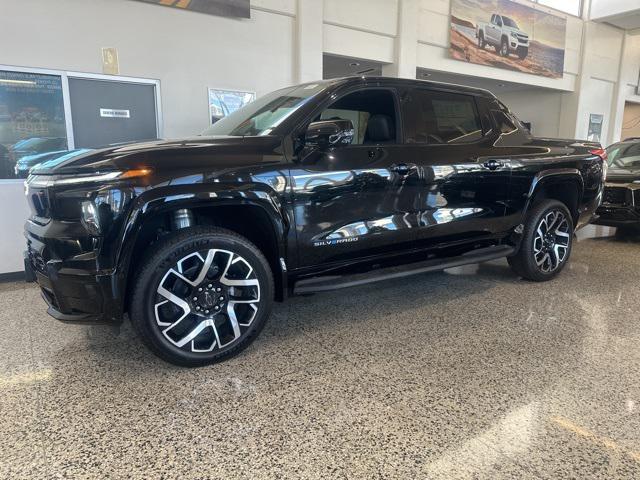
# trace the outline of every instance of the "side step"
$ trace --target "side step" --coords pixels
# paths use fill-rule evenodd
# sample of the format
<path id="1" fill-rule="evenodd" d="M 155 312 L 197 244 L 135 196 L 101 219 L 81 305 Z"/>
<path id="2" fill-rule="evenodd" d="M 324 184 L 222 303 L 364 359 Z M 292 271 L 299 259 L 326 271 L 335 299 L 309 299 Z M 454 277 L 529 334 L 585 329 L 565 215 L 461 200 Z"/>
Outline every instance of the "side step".
<path id="1" fill-rule="evenodd" d="M 306 294 L 334 290 L 387 280 L 405 277 L 417 274 L 441 270 L 471 264 L 479 263 L 505 257 L 515 253 L 515 248 L 507 245 L 479 249 L 459 256 L 433 259 L 415 263 L 378 269 L 363 273 L 348 275 L 330 275 L 308 278 L 295 282 L 293 295 Z"/>

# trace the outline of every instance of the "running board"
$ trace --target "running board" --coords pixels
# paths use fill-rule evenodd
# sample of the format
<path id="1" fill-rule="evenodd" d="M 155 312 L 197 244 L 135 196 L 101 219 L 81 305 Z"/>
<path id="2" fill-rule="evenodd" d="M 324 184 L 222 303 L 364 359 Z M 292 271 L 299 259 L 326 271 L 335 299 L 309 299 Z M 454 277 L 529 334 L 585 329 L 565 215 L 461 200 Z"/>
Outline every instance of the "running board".
<path id="1" fill-rule="evenodd" d="M 438 271 L 450 268 L 493 260 L 515 254 L 515 248 L 505 245 L 492 247 L 475 250 L 462 255 L 453 257 L 432 259 L 411 264 L 378 269 L 363 273 L 348 275 L 319 276 L 300 280 L 295 283 L 293 291 L 294 295 L 306 294 L 334 290 L 405 277 L 428 272 Z"/>

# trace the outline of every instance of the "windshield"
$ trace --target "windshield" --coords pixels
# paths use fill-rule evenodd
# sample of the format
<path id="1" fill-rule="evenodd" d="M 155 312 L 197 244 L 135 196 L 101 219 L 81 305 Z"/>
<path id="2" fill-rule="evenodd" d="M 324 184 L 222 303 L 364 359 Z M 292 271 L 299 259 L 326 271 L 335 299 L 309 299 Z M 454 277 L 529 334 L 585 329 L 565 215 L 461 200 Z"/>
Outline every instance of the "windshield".
<path id="1" fill-rule="evenodd" d="M 308 84 L 283 89 L 270 93 L 246 105 L 220 120 L 203 132 L 204 136 L 226 135 L 235 136 L 259 136 L 268 135 L 287 118 L 307 102 L 307 100 L 325 88 L 326 84 Z"/>
<path id="2" fill-rule="evenodd" d="M 503 16 L 502 18 L 503 20 L 503 24 L 509 27 L 518 29 L 519 28 L 516 22 L 508 17 Z"/>
<path id="3" fill-rule="evenodd" d="M 621 143 L 615 144 L 607 148 L 606 150 L 608 157 L 609 166 L 616 168 L 628 169 L 635 168 L 640 168 L 640 142 L 635 143 Z"/>

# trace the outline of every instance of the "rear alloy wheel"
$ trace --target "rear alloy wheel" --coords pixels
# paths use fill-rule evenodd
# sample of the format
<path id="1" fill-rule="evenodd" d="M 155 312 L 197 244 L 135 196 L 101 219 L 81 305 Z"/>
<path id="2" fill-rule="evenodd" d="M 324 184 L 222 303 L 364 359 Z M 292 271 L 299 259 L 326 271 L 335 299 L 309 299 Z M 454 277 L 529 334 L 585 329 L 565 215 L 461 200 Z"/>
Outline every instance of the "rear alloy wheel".
<path id="1" fill-rule="evenodd" d="M 163 359 L 182 366 L 197 366 L 215 362 L 234 355 L 250 344 L 262 328 L 270 311 L 273 294 L 273 283 L 268 263 L 262 254 L 246 239 L 226 230 L 196 227 L 181 231 L 164 240 L 145 264 L 136 284 L 130 311 L 132 322 L 145 343 Z"/>
<path id="2" fill-rule="evenodd" d="M 549 280 L 558 274 L 566 264 L 571 253 L 574 229 L 572 217 L 566 206 L 561 202 L 553 200 L 545 200 L 531 210 L 524 228 L 520 249 L 516 255 L 507 259 L 515 272 L 527 280 L 540 281 Z"/>
<path id="3" fill-rule="evenodd" d="M 569 229 L 569 223 L 565 214 L 559 209 L 553 209 L 544 215 L 540 221 L 536 230 L 534 241 L 533 250 L 536 263 L 542 272 L 546 273 L 550 273 L 557 269 L 566 259 L 571 239 Z"/>

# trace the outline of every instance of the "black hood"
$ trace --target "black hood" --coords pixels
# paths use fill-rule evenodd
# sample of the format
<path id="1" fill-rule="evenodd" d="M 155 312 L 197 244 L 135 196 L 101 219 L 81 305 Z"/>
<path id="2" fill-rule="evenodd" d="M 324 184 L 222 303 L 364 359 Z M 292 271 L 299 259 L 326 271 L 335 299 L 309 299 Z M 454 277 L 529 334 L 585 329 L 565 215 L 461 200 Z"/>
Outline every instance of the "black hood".
<path id="1" fill-rule="evenodd" d="M 275 161 L 281 158 L 279 154 L 280 138 L 271 136 L 245 137 L 219 136 L 221 137 L 196 137 L 177 140 L 163 140 L 121 145 L 94 150 L 61 162 L 46 162 L 33 169 L 31 173 L 38 175 L 71 175 L 147 168 L 159 173 L 174 170 L 228 168 L 234 166 L 248 166 L 252 163 L 263 163 L 271 158 Z"/>

